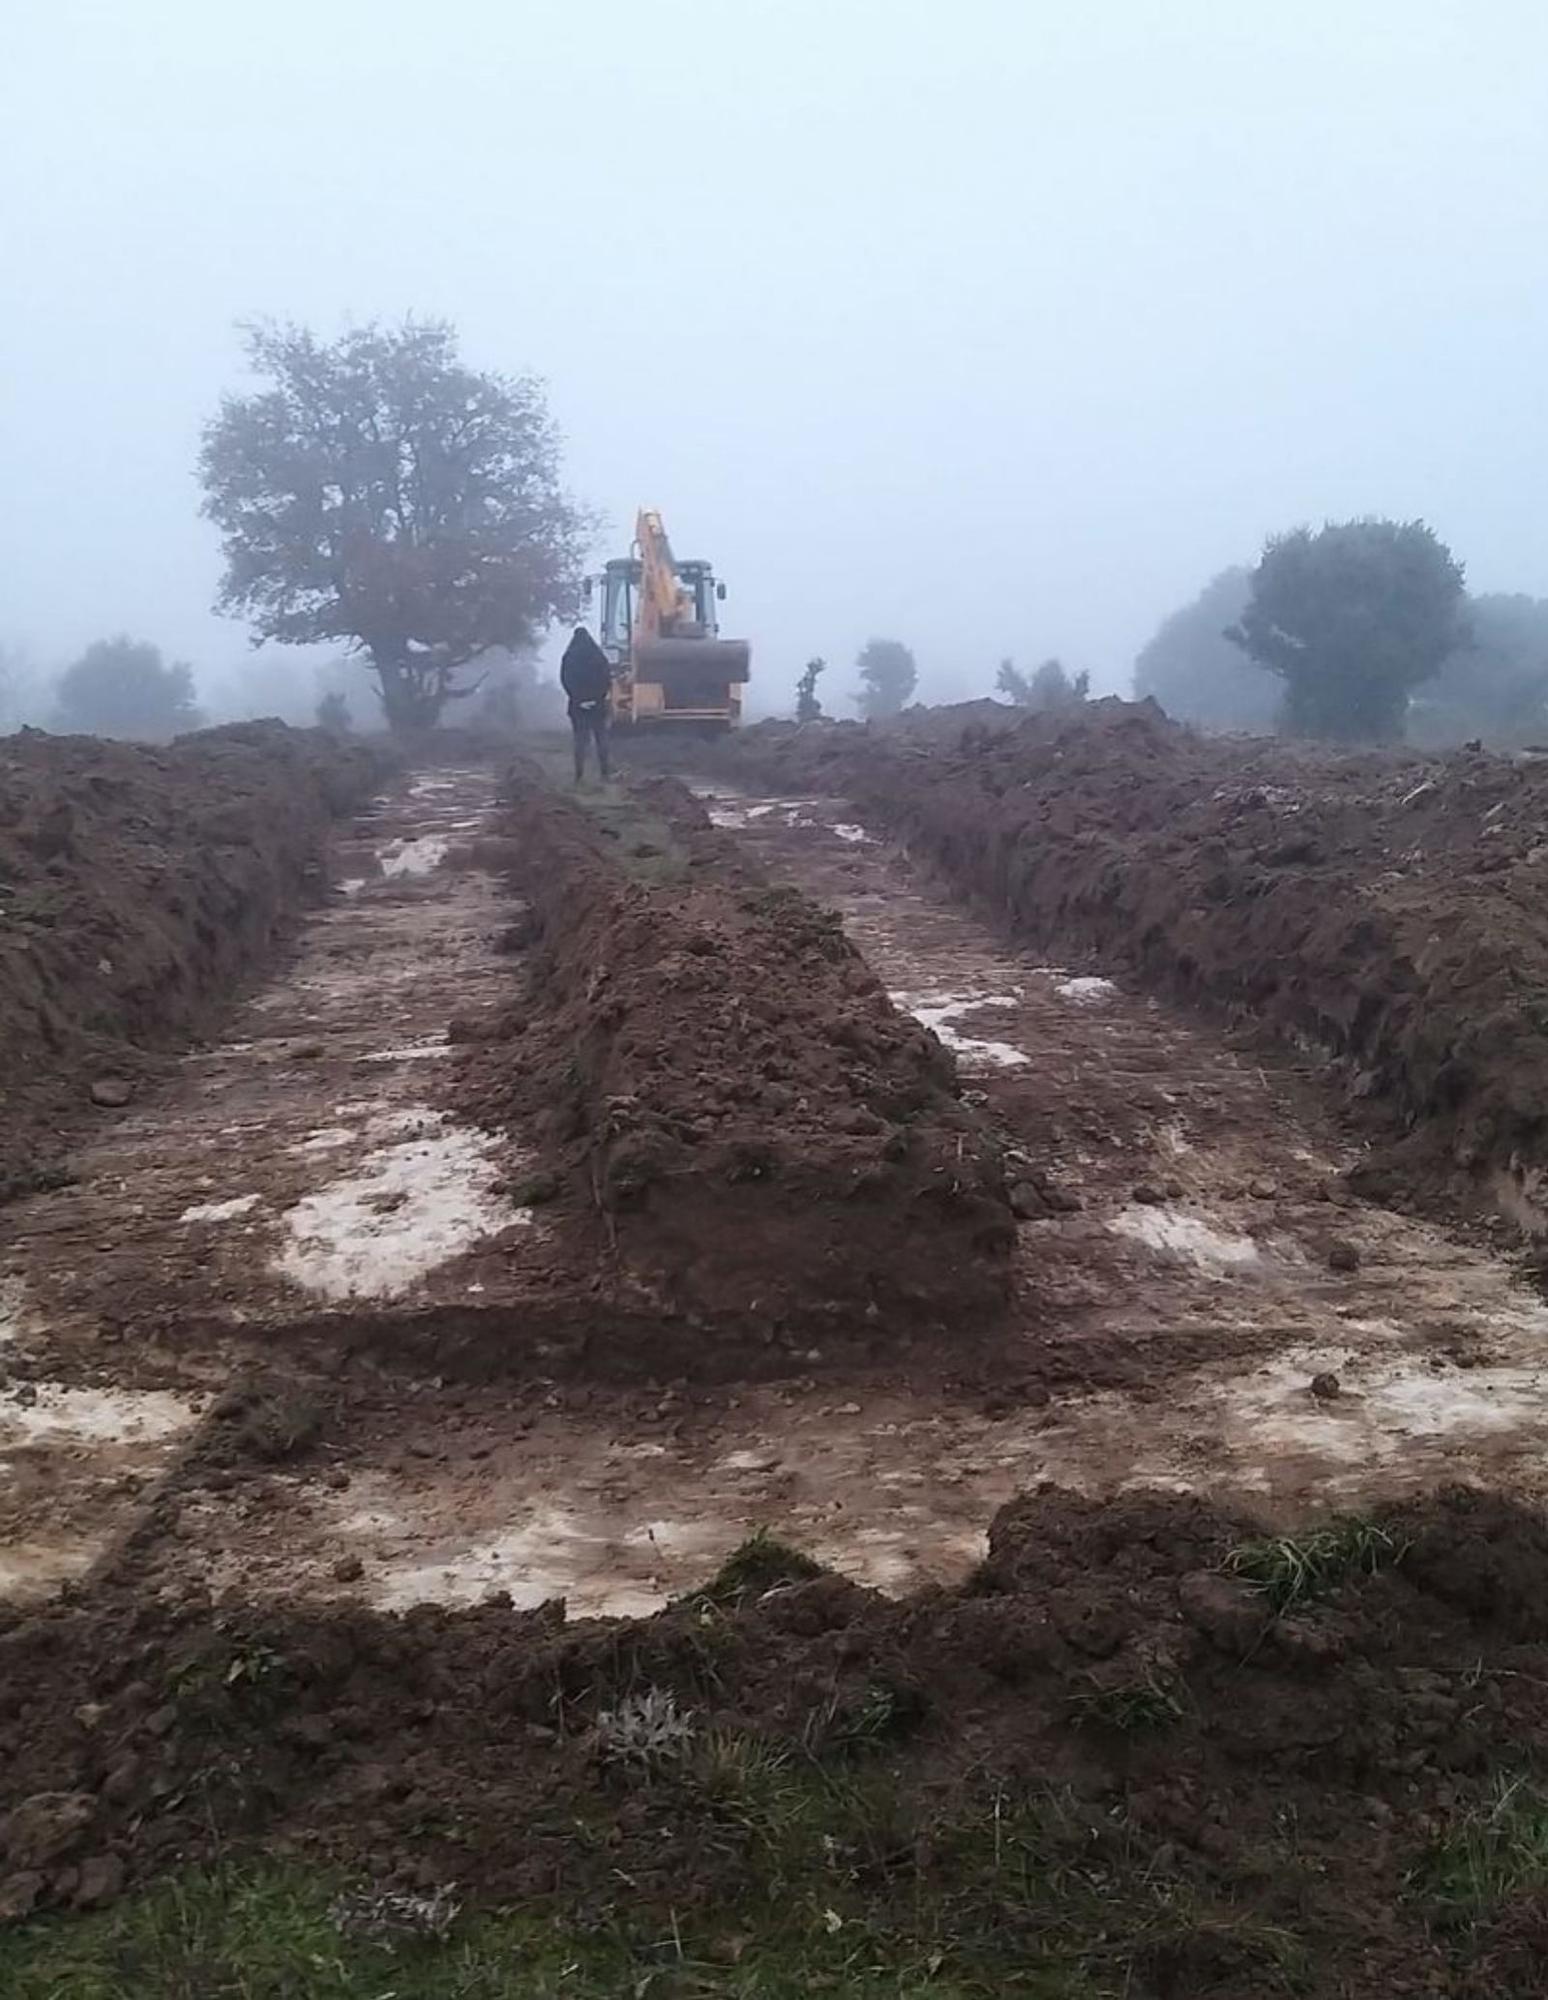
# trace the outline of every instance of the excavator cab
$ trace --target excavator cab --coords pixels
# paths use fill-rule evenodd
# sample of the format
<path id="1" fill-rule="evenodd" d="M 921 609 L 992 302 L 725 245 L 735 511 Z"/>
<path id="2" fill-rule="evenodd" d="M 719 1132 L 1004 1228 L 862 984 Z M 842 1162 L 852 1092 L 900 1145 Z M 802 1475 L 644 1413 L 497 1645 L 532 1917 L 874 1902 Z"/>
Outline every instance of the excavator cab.
<path id="1" fill-rule="evenodd" d="M 632 558 L 608 560 L 601 578 L 602 593 L 599 640 L 616 671 L 627 663 L 633 619 L 633 603 L 639 580 L 639 563 Z M 593 581 L 588 576 L 585 591 L 589 600 L 592 593 Z"/>
<path id="2" fill-rule="evenodd" d="M 608 561 L 601 576 L 600 642 L 613 665 L 614 718 L 621 723 L 720 729 L 737 726 L 741 715 L 741 689 L 748 677 L 750 653 L 746 642 L 719 638 L 718 605 L 726 593 L 708 561 L 675 559 L 657 514 L 640 513 L 634 554 Z"/>

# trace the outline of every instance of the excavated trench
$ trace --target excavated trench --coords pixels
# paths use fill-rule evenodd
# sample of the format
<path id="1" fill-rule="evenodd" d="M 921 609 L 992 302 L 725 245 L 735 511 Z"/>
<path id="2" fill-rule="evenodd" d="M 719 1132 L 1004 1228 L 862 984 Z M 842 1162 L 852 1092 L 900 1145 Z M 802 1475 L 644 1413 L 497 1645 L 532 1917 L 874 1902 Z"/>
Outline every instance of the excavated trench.
<path id="1" fill-rule="evenodd" d="M 1033 1189 L 1019 1230 L 1023 1313 L 1015 1336 L 1026 1371 L 1052 1394 L 1021 1474 L 1096 1494 L 1143 1486 L 1204 1493 L 1284 1518 L 1463 1479 L 1539 1497 L 1548 1307 L 1488 1236 L 1352 1199 L 1346 1179 L 1363 1154 L 1316 1069 L 1229 1039 L 1085 963 L 1056 964 L 1006 945 L 841 800 L 748 795 L 711 780 L 698 786 L 712 820 L 755 851 L 762 864 L 841 912 L 848 932 L 898 1001 L 942 1035 L 1011 1156 L 1036 1164 L 1052 1203 Z"/>
<path id="2" fill-rule="evenodd" d="M 513 849 L 491 772 L 460 770 L 402 779 L 335 846 L 333 887 L 283 973 L 78 1158 L 73 1185 L 14 1207 L 6 1257 L 6 1362 L 13 1390 L 0 1407 L 6 1486 L 6 1593 L 27 1600 L 89 1573 L 149 1592 L 193 1579 L 273 1600 L 455 1605 L 503 1589 L 522 1605 L 564 1596 L 575 1614 L 641 1614 L 691 1585 L 759 1524 L 772 1524 L 858 1579 L 894 1588 L 961 1575 L 981 1551 L 988 1509 L 1017 1482 L 1009 1465 L 985 1489 L 960 1468 L 956 1437 L 920 1455 L 921 1435 L 938 1433 L 937 1363 L 908 1363 L 911 1336 L 856 1299 L 857 1326 L 885 1360 L 856 1387 L 805 1325 L 734 1363 L 716 1355 L 716 1307 L 740 1339 L 758 1299 L 662 1300 L 623 1256 L 609 1256 L 587 1203 L 555 1196 L 506 1104 L 508 1013 L 539 944 L 506 876 Z M 867 1028 L 866 1075 L 923 1092 L 909 1115 L 926 1207 L 907 1229 L 915 1239 L 942 1215 L 942 1265 L 965 1255 L 979 1196 L 929 1194 L 943 1151 L 960 1185 L 977 1122 L 938 1081 L 941 1053 L 890 1011 L 842 945 L 833 959 Z M 864 1212 L 884 1219 L 891 1202 L 847 1155 L 887 1144 L 881 1119 L 838 1158 L 806 1143 L 790 1185 L 769 1198 L 784 1262 L 801 1253 L 800 1199 L 864 1182 Z M 697 886 L 691 916 L 700 932 L 725 917 L 711 889 Z M 636 956 L 653 977 L 661 938 L 648 931 Z M 687 1040 L 683 1071 L 691 1081 L 703 1044 Z M 838 1351 L 845 1312 L 825 1316 Z M 745 976 L 727 976 L 738 1009 Z M 839 1265 L 822 1237 L 822 1271 Z"/>
<path id="3" fill-rule="evenodd" d="M 1544 1528 L 1507 1496 L 1392 1504 L 1458 1482 L 1539 1500 L 1546 1308 L 1483 1234 L 1353 1199 L 1348 1179 L 1365 1143 L 1312 1069 L 1200 1024 L 1091 963 L 1016 948 L 843 799 L 644 783 L 591 815 L 474 767 L 400 778 L 334 842 L 331 878 L 278 974 L 75 1155 L 72 1181 L 11 1205 L 0 1282 L 0 1733 L 1 1917 L 259 1839 L 419 1886 L 457 1880 L 496 1897 L 618 1896 L 705 1941 L 724 1898 L 769 1887 L 687 1771 L 647 1786 L 597 1762 L 598 1734 L 615 1703 L 663 1690 L 721 1746 L 863 1780 L 876 1726 L 917 1838 L 823 1886 L 841 1926 L 950 1870 L 928 1833 L 943 1796 L 992 1816 L 996 1861 L 1005 1801 L 1057 1798 L 1058 1836 L 1038 1867 L 1103 1899 L 1092 1991 L 1226 1996 L 1278 1989 L 1282 1939 L 1303 1936 L 1331 1994 L 1534 1993 L 1534 1904 L 1509 1902 L 1460 1946 L 1413 1906 L 1436 1830 L 1492 1809 L 1498 1772 L 1548 1752 Z M 1278 1610 L 1231 1568 L 1245 1535 L 1340 1507 L 1382 1511 L 1372 1568 Z M 704 1579 L 761 1528 L 839 1573 L 812 1577 L 770 1543 L 707 1596 Z M 737 1294 L 734 1247 L 698 1253 L 724 1187 L 752 1278 Z"/>
<path id="4" fill-rule="evenodd" d="M 519 1606 L 564 1596 L 575 1614 L 644 1614 L 694 1583 L 753 1528 L 770 1527 L 854 1579 L 897 1591 L 966 1574 L 997 1506 L 1046 1480 L 1092 1496 L 1161 1486 L 1284 1518 L 1462 1478 L 1539 1494 L 1545 1307 L 1487 1248 L 1435 1224 L 1349 1201 L 1341 1181 L 1353 1148 L 1306 1075 L 1265 1063 L 1081 964 L 1049 965 L 1007 948 L 839 801 L 708 794 L 710 816 L 737 844 L 692 860 L 691 905 L 623 887 L 572 808 L 524 790 L 516 824 L 486 770 L 404 778 L 337 843 L 334 886 L 285 971 L 80 1158 L 76 1183 L 13 1208 L 4 1275 L 5 1591 L 21 1598 L 124 1562 L 144 1587 L 193 1575 L 250 1593 L 401 1608 L 508 1591 Z M 716 1186 L 768 1105 L 725 1109 L 723 1130 L 689 1133 L 646 1200 L 609 1213 L 585 1197 L 599 1170 L 588 1136 L 623 1104 L 674 1113 L 708 1060 L 693 1008 L 724 1014 L 771 975 L 739 932 L 719 986 L 700 988 L 707 947 L 746 921 L 727 902 L 784 881 L 840 913 L 855 955 L 814 960 L 863 1014 L 866 1087 L 921 1058 L 890 1022 L 910 1014 L 950 1050 L 964 1085 L 958 1102 L 927 1063 L 920 1161 L 987 1147 L 1019 1212 L 1011 1307 L 981 1297 L 958 1207 L 920 1210 L 928 1312 L 858 1305 L 858 1345 L 792 1321 L 781 1336 L 724 1275 L 768 1216 L 774 1255 L 810 1290 L 852 1231 L 857 1267 L 902 1260 L 852 1218 L 886 1211 L 897 1190 L 858 1210 L 844 1188 L 866 1170 L 810 1141 L 799 1172 L 738 1212 L 705 1296 L 664 1295 L 658 1229 L 677 1192 L 712 1229 Z M 619 1024 L 579 1061 L 578 1099 L 546 1117 L 555 1067 L 599 1018 Z M 810 1132 L 820 1135 L 838 1081 L 820 1073 Z M 524 856 L 537 890 L 531 911 L 512 889 Z M 680 1273 L 697 1269 L 682 1230 L 668 1236 Z M 681 907 L 699 947 L 674 957 Z"/>

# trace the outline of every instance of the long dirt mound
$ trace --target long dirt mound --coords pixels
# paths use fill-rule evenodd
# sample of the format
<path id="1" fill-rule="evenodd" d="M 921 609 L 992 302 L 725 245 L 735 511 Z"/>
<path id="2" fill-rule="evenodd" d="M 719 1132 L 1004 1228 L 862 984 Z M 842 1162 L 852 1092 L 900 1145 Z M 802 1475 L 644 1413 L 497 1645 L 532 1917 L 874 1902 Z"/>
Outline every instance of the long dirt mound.
<path id="1" fill-rule="evenodd" d="M 1266 1028 L 1303 1051 L 1321 1052 L 1356 1103 L 1381 1111 L 1389 1140 L 1372 1189 L 1443 1173 L 1479 1184 L 1537 1232 L 1548 1225 L 1543 1185 L 1548 1155 L 1548 767 L 1466 751 L 1439 758 L 1314 752 L 1277 743 L 1202 739 L 1168 721 L 1154 705 L 1104 700 L 1077 714 L 994 720 L 939 711 L 878 732 L 855 725 L 759 727 L 723 753 L 722 768 L 783 790 L 843 794 L 1034 942 L 1084 948 L 1157 991 Z"/>
<path id="2" fill-rule="evenodd" d="M 867 1329 L 884 1342 L 931 1322 L 965 1330 L 1006 1301 L 1014 1230 L 997 1149 L 978 1117 L 962 1104 L 950 1054 L 896 1007 L 832 918 L 805 898 L 736 867 L 669 866 L 648 879 L 626 866 L 593 818 L 531 777 L 520 777 L 504 829 L 517 882 L 529 900 L 537 936 L 528 995 L 504 1022 L 504 1037 L 475 1051 L 462 1086 L 464 1104 L 480 1118 L 537 1128 L 595 1242 L 594 1257 L 667 1312 L 759 1327 L 771 1344 Z"/>
<path id="3" fill-rule="evenodd" d="M 385 768 L 381 753 L 275 723 L 258 723 L 202 732 L 164 749 L 29 731 L 0 740 L 0 1200 L 35 1186 L 51 1171 L 60 1133 L 95 1102 L 109 1109 L 126 1102 L 156 1058 L 200 1030 L 240 984 L 269 959 L 288 920 L 318 879 L 323 842 L 332 821 L 368 798 Z"/>

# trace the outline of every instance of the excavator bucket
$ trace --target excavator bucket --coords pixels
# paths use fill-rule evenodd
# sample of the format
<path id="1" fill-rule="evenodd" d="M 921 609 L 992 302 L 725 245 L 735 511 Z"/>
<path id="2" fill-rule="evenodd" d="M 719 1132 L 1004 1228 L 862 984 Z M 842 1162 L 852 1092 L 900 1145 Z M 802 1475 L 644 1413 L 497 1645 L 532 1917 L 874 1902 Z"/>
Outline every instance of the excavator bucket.
<path id="1" fill-rule="evenodd" d="M 749 679 L 751 649 L 746 641 L 693 638 L 662 638 L 641 643 L 636 649 L 634 668 L 637 716 L 652 715 L 668 721 L 675 715 L 697 720 L 724 714 L 728 720 L 740 702 L 730 691 Z M 658 698 L 646 698 L 646 688 L 661 690 Z"/>
<path id="2" fill-rule="evenodd" d="M 746 682 L 750 669 L 750 647 L 748 641 L 699 638 L 679 638 L 666 637 L 642 642 L 637 649 L 636 672 L 641 679 L 662 680 L 674 674 L 701 674 L 722 684 Z"/>

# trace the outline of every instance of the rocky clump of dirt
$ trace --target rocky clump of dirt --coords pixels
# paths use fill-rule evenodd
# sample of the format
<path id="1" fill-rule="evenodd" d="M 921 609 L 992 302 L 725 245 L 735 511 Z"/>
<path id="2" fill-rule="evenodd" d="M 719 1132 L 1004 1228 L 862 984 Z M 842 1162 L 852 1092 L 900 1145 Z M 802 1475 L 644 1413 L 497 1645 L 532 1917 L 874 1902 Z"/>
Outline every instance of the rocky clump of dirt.
<path id="1" fill-rule="evenodd" d="M 893 1603 L 755 1541 L 707 1589 L 645 1623 L 567 1626 L 563 1608 L 296 1612 L 162 1600 L 110 1584 L 35 1616 L 0 1611 L 0 1911 L 93 1902 L 162 1869 L 250 1844 L 271 1855 L 300 1851 L 421 1892 L 454 1880 L 465 1894 L 604 1914 L 625 1882 L 631 1914 L 670 1916 L 698 1944 L 731 1900 L 794 1892 L 885 1925 L 938 1898 L 1005 1967 L 1086 1962 L 1096 1992 L 1222 2000 L 1282 1990 L 1353 2000 L 1418 1995 L 1520 2000 L 1541 1994 L 1543 1760 L 1548 1744 L 1548 1534 L 1540 1517 L 1488 1496 L 1455 1494 L 1280 1544 L 1188 1497 L 1142 1492 L 1104 1503 L 1046 1489 L 1001 1511 L 981 1573 L 965 1588 Z"/>
<path id="2" fill-rule="evenodd" d="M 174 1047 L 205 1027 L 239 984 L 269 959 L 292 912 L 321 882 L 321 852 L 329 824 L 369 798 L 386 766 L 381 752 L 269 722 L 205 731 L 163 748 L 27 731 L 0 740 L 0 1200 L 46 1184 L 66 1133 L 83 1116 L 126 1107 L 159 1051 Z"/>
<path id="3" fill-rule="evenodd" d="M 503 1025 L 503 1038 L 470 1047 L 458 1088 L 463 1109 L 483 1121 L 536 1131 L 591 1234 L 593 1259 L 664 1310 L 759 1329 L 772 1346 L 859 1334 L 889 1346 L 920 1325 L 947 1325 L 965 1336 L 1006 1300 L 1014 1229 L 998 1153 L 978 1117 L 958 1100 L 954 1063 L 936 1041 L 896 1009 L 834 920 L 795 891 L 771 886 L 745 867 L 683 866 L 648 879 L 625 868 L 590 815 L 524 777 L 503 826 L 516 883 L 530 901 L 534 934 L 529 989 Z"/>
<path id="4" fill-rule="evenodd" d="M 1074 715 L 924 711 L 891 727 L 762 725 L 720 753 L 720 769 L 767 788 L 843 795 L 1040 946 L 1090 950 L 1155 990 L 1268 1029 L 1301 1051 L 1322 1054 L 1357 1108 L 1378 1113 L 1388 1142 L 1368 1184 L 1384 1194 L 1458 1174 L 1499 1197 L 1534 1231 L 1548 1226 L 1548 1007 L 1548 764 L 1463 751 L 1440 757 L 1334 753 L 1269 741 L 1202 738 L 1170 722 L 1154 704 L 1101 701 Z"/>

